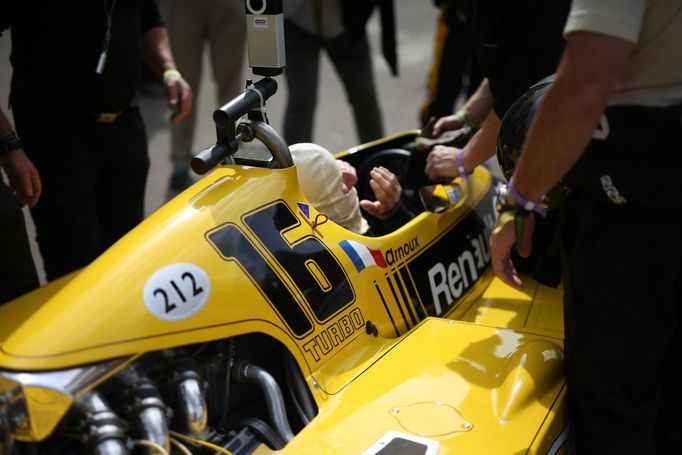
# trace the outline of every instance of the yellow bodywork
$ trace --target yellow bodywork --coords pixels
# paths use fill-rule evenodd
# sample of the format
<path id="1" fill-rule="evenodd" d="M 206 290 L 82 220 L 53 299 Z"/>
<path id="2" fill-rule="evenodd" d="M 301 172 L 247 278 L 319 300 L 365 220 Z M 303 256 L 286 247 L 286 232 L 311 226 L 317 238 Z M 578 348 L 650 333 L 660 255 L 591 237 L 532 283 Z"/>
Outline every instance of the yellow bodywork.
<path id="1" fill-rule="evenodd" d="M 286 448 L 287 453 L 360 453 L 388 431 L 395 431 L 425 437 L 439 442 L 439 453 L 524 453 L 531 446 L 533 453 L 545 453 L 563 428 L 559 424 L 540 432 L 537 424 L 544 421 L 562 393 L 561 349 L 557 343 L 538 336 L 460 322 L 429 318 L 403 338 L 383 347 L 381 353 L 365 362 L 365 368 L 356 380 L 337 390 L 336 369 L 341 369 L 355 350 L 355 346 L 349 347 L 342 365 L 330 365 L 311 378 L 320 402 L 320 414 Z M 323 393 L 329 388 L 336 389 L 332 394 Z"/>
<path id="2" fill-rule="evenodd" d="M 320 413 L 281 452 L 296 454 L 360 454 L 392 431 L 436 441 L 439 453 L 547 453 L 567 423 L 563 414 L 565 387 L 561 371 L 563 333 L 561 291 L 539 285 L 528 278 L 522 292 L 511 289 L 494 278 L 489 266 L 475 273 L 475 281 L 458 300 L 431 308 L 422 295 L 407 292 L 420 286 L 409 282 L 414 273 L 407 268 L 478 206 L 488 203 L 494 182 L 488 171 L 479 167 L 463 188 L 465 197 L 441 214 L 422 213 L 402 228 L 386 236 L 372 238 L 351 233 L 330 221 L 314 226 L 315 210 L 307 217 L 297 209 L 297 202 L 306 202 L 297 185 L 295 168 L 275 169 L 233 165 L 219 167 L 156 212 L 86 268 L 47 285 L 0 308 L 0 370 L 45 372 L 120 358 L 134 358 L 142 353 L 258 332 L 278 340 L 294 355 L 313 393 Z M 245 216 L 274 206 L 286 208 L 297 223 L 279 233 L 284 243 L 294 249 L 305 240 L 322 246 L 338 261 L 351 286 L 352 300 L 322 321 L 296 282 L 293 272 L 276 260 L 268 246 L 247 222 Z M 193 315 L 174 321 L 160 319 L 145 306 L 143 294 L 150 277 L 167 265 L 188 263 L 199 267 L 210 279 L 210 292 L 204 305 Z M 311 326 L 297 331 L 278 303 L 269 300 L 258 281 L 239 261 L 224 254 L 211 237 L 227 228 L 262 257 L 298 305 Z M 351 239 L 394 259 L 386 268 L 369 267 L 359 272 L 339 244 Z M 304 265 L 323 290 L 327 288 L 326 272 L 313 262 Z M 374 336 L 366 330 L 368 320 L 378 330 Z M 443 292 L 456 292 L 453 282 Z M 255 453 L 270 452 L 264 444 Z"/>

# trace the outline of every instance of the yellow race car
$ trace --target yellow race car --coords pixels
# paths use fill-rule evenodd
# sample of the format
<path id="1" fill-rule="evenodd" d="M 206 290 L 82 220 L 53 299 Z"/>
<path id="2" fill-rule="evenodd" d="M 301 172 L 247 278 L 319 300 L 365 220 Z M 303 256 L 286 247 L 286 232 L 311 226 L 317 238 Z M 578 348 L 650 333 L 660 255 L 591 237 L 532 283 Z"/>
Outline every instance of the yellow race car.
<path id="1" fill-rule="evenodd" d="M 357 167 L 361 177 L 378 162 L 397 171 L 408 196 L 425 203 L 426 208 L 398 230 L 379 238 L 355 234 L 322 217 L 301 193 L 288 146 L 264 120 L 262 104 L 276 89 L 275 81 L 266 77 L 215 113 L 219 142 L 198 157 L 194 167 L 208 175 L 146 219 L 89 266 L 0 307 L 0 453 L 5 454 L 252 454 L 476 454 L 563 453 L 567 432 L 565 383 L 561 372 L 563 331 L 561 293 L 527 279 L 523 293 L 509 288 L 493 277 L 487 240 L 496 218 L 494 195 L 499 181 L 484 167 L 477 168 L 465 184 L 458 179 L 420 192 L 410 165 L 416 131 L 405 132 L 337 154 Z M 268 147 L 273 159 L 263 162 L 234 156 L 239 141 L 256 137 Z"/>

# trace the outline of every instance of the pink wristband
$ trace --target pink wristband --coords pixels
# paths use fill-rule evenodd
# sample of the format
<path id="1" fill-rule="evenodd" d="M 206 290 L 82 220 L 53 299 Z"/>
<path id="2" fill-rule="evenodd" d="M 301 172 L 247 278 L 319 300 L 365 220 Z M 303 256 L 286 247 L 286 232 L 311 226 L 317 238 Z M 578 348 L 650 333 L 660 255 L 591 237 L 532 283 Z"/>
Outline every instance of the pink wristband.
<path id="1" fill-rule="evenodd" d="M 458 173 L 460 177 L 463 182 L 467 182 L 468 178 L 464 165 L 462 149 L 456 149 L 455 156 Z"/>
<path id="2" fill-rule="evenodd" d="M 531 211 L 536 213 L 542 217 L 546 217 L 546 209 L 542 206 L 541 201 L 533 201 L 526 199 L 517 192 L 513 185 L 513 179 L 510 179 L 508 186 L 508 193 L 512 200 L 517 204 L 527 211 Z"/>

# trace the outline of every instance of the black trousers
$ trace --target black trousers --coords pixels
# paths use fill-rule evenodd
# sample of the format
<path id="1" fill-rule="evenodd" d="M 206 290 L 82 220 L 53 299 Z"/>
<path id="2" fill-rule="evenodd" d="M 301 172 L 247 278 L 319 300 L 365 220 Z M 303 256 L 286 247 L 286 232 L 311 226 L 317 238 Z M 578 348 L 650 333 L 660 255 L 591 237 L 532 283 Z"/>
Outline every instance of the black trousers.
<path id="1" fill-rule="evenodd" d="M 2 180 L 0 175 L 0 304 L 4 303 L 25 293 L 39 286 L 39 282 L 31 252 L 22 211 L 16 199 L 9 188 Z"/>
<path id="2" fill-rule="evenodd" d="M 427 96 L 420 108 L 419 116 L 421 125 L 425 125 L 431 117 L 439 118 L 453 113 L 455 103 L 466 86 L 464 94 L 468 99 L 477 89 L 484 77 L 476 65 L 474 57 L 473 30 L 470 18 L 471 8 L 461 10 L 452 2 L 445 2 L 441 7 L 441 11 L 434 41 L 433 55 L 427 83 Z"/>
<path id="3" fill-rule="evenodd" d="M 384 136 L 383 121 L 375 83 L 369 42 L 366 36 L 355 38 L 346 33 L 335 39 L 323 40 L 304 31 L 289 21 L 284 22 L 287 65 L 285 72 L 287 87 L 289 92 L 284 116 L 283 136 L 287 143 L 311 142 L 313 138 L 314 115 L 317 103 L 320 53 L 323 48 L 329 57 L 343 85 L 348 102 L 352 110 L 357 134 L 361 144 Z"/>
<path id="4" fill-rule="evenodd" d="M 37 237 L 48 280 L 52 280 L 88 264 L 143 219 L 145 186 L 149 165 L 145 128 L 138 108 L 125 110 L 113 123 L 99 123 L 95 118 L 47 103 L 32 103 L 15 97 L 12 99 L 17 130 L 24 143 L 25 150 L 39 171 L 43 185 L 42 196 L 31 212 L 36 228 Z"/>
<path id="5" fill-rule="evenodd" d="M 565 365 L 574 444 L 578 454 L 682 454 L 682 271 L 682 208 L 679 139 L 682 135 L 679 110 L 647 108 L 618 108 L 607 111 L 608 133 L 605 139 L 593 140 L 585 155 L 567 178 L 574 188 L 563 208 L 567 214 L 563 230 L 565 294 Z"/>

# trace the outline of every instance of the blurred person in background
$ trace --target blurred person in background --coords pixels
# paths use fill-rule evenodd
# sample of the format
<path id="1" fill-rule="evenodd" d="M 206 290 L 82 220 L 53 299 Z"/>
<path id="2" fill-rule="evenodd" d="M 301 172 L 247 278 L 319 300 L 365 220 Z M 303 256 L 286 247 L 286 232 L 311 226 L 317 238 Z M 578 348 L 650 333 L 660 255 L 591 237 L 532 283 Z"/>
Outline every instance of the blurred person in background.
<path id="1" fill-rule="evenodd" d="M 439 118 L 452 114 L 456 102 L 460 95 L 464 94 L 467 99 L 474 93 L 481 83 L 482 77 L 474 59 L 473 34 L 471 16 L 473 5 L 473 0 L 434 0 L 435 6 L 439 7 L 440 11 L 436 30 L 432 60 L 427 82 L 427 96 L 422 105 L 419 114 L 421 126 L 425 126 L 432 117 Z"/>
<path id="2" fill-rule="evenodd" d="M 474 2 L 472 20 L 476 60 L 485 78 L 477 90 L 456 114 L 438 119 L 433 128 L 433 135 L 437 136 L 444 131 L 456 129 L 466 125 L 480 129 L 463 149 L 440 146 L 434 147 L 427 160 L 426 173 L 433 181 L 457 177 L 460 172 L 469 172 L 495 154 L 497 137 L 501 120 L 511 105 L 533 85 L 555 72 L 565 45 L 562 33 L 570 5 L 570 0 L 545 1 L 541 0 L 479 0 Z"/>
<path id="3" fill-rule="evenodd" d="M 425 173 L 431 181 L 448 180 L 471 173 L 473 169 L 495 155 L 497 148 L 497 141 L 503 119 L 512 105 L 527 92 L 530 87 L 550 76 L 555 72 L 565 46 L 565 41 L 562 33 L 570 7 L 570 0 L 477 0 L 473 4 L 471 17 L 476 61 L 485 78 L 477 90 L 454 115 L 443 117 L 434 123 L 431 135 L 437 137 L 445 131 L 467 127 L 477 131 L 462 148 L 442 145 L 435 145 L 426 158 Z M 536 279 L 544 284 L 554 286 L 558 285 L 561 279 L 558 252 L 554 242 L 559 211 L 551 210 L 547 218 L 541 222 L 533 240 L 538 247 L 533 257 L 518 259 L 524 273 L 532 273 Z"/>
<path id="4" fill-rule="evenodd" d="M 166 24 L 174 57 L 185 79 L 197 94 L 200 88 L 204 50 L 207 46 L 213 80 L 216 85 L 217 104 L 221 105 L 236 96 L 244 89 L 245 83 L 242 73 L 246 48 L 246 30 L 244 12 L 244 0 L 161 0 L 160 4 L 162 15 Z M 196 121 L 196 107 L 184 122 L 171 125 L 171 160 L 173 168 L 169 181 L 168 193 L 170 198 L 187 187 L 192 183 L 189 168 L 189 163 L 194 154 L 192 150 Z"/>
<path id="5" fill-rule="evenodd" d="M 317 102 L 320 51 L 325 50 L 340 78 L 352 110 L 359 141 L 363 143 L 385 136 L 380 105 L 376 89 L 370 48 L 366 30 L 366 24 L 374 10 L 378 7 L 381 14 L 383 51 L 393 75 L 397 75 L 397 57 L 395 41 L 395 22 L 393 0 L 284 0 L 286 68 L 285 73 L 288 95 L 284 117 L 284 138 L 288 144 L 310 142 L 313 138 L 314 115 Z"/>
<path id="6" fill-rule="evenodd" d="M 4 113 L 0 108 L 0 166 L 7 176 L 9 183 L 8 187 L 0 173 L 0 253 L 0 304 L 17 297 L 39 286 L 39 281 L 31 252 L 24 219 L 21 207 L 25 205 L 33 207 L 40 198 L 41 190 L 41 183 L 38 171 L 25 154 L 20 140 Z"/>
<path id="7" fill-rule="evenodd" d="M 143 219 L 144 194 L 149 162 L 145 129 L 137 103 L 136 91 L 143 59 L 162 79 L 174 122 L 182 120 L 191 110 L 191 89 L 176 68 L 161 16 L 154 0 L 120 0 L 56 2 L 47 0 L 3 2 L 0 11 L 0 33 L 10 28 L 12 43 L 10 60 L 13 68 L 10 97 L 16 129 L 25 152 L 40 173 L 43 193 L 31 211 L 47 279 L 52 280 L 88 264 Z"/>

